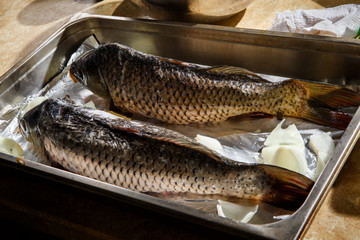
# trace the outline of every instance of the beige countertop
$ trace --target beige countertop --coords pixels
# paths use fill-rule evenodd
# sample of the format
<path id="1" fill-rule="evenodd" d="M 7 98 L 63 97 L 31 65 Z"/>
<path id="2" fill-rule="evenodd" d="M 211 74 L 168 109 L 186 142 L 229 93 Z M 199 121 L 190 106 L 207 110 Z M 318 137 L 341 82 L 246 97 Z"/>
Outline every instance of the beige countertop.
<path id="1" fill-rule="evenodd" d="M 97 14 L 129 16 L 136 15 L 136 11 L 130 3 L 117 0 L 96 1 L 92 0 L 61 0 L 57 1 L 43 0 L 14 0 L 12 1 L 0 1 L 0 76 L 6 73 L 10 68 L 33 50 L 59 27 L 71 18 L 75 13 L 84 12 Z M 360 142 L 354 149 L 320 209 L 316 215 L 304 239 L 360 239 L 360 186 L 358 182 L 360 178 Z M 342 4 L 353 3 L 360 4 L 360 0 L 356 1 L 340 0 L 336 1 L 326 0 L 257 0 L 244 11 L 220 24 L 232 26 L 265 30 L 270 26 L 277 12 L 281 12 L 285 10 L 308 9 L 317 9 L 336 6 Z"/>

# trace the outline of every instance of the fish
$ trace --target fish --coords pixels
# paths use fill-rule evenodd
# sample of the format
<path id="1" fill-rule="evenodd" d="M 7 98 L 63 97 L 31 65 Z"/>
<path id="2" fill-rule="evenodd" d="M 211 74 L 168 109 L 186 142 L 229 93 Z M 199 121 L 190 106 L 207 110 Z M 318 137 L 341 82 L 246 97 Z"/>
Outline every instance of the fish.
<path id="1" fill-rule="evenodd" d="M 106 43 L 90 51 L 72 63 L 69 69 L 69 75 L 75 82 L 79 82 L 95 94 L 110 100 L 119 111 L 155 119 L 172 124 L 193 124 L 216 123 L 222 122 L 231 117 L 243 115 L 253 115 L 275 116 L 279 118 L 288 117 L 294 117 L 345 130 L 352 118 L 351 114 L 343 112 L 340 108 L 351 106 L 358 106 L 360 102 L 360 94 L 344 87 L 324 83 L 293 79 L 286 80 L 279 82 L 271 82 L 254 73 L 242 68 L 229 66 L 212 66 L 208 67 L 143 53 L 124 45 L 116 43 Z"/>
<path id="2" fill-rule="evenodd" d="M 208 196 L 222 196 L 239 199 L 251 199 L 270 203 L 288 209 L 297 209 L 306 198 L 313 184 L 312 180 L 302 175 L 283 168 L 268 165 L 239 163 L 222 156 L 191 138 L 172 130 L 141 121 L 132 120 L 111 114 L 103 110 L 90 108 L 79 105 L 68 99 L 48 99 L 25 114 L 19 121 L 19 127 L 23 136 L 48 159 L 62 166 L 65 170 L 124 188 L 143 193 L 187 193 Z"/>

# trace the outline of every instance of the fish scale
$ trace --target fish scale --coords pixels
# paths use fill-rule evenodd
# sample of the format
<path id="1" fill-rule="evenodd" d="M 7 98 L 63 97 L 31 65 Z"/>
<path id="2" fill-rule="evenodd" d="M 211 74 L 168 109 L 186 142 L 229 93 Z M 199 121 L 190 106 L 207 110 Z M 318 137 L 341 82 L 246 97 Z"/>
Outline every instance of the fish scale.
<path id="1" fill-rule="evenodd" d="M 42 150 L 49 159 L 58 163 L 69 171 L 135 191 L 157 193 L 171 192 L 176 193 L 191 193 L 213 195 L 262 200 L 274 203 L 284 202 L 297 205 L 304 199 L 313 182 L 302 175 L 284 169 L 262 165 L 254 165 L 235 163 L 218 155 L 213 151 L 191 139 L 177 132 L 137 121 L 128 120 L 102 111 L 79 106 L 68 100 L 51 99 L 44 102 L 24 115 L 20 122 L 20 128 L 26 139 Z"/>
<path id="2" fill-rule="evenodd" d="M 183 124 L 203 122 L 221 122 L 231 116 L 253 112 L 265 112 L 261 109 L 268 109 L 266 112 L 270 114 L 279 113 L 277 106 L 281 106 L 281 102 L 273 101 L 269 97 L 275 98 L 267 92 L 254 91 L 257 87 L 252 83 L 232 82 L 233 88 L 226 86 L 224 80 L 214 84 L 195 75 L 187 76 L 192 80 L 179 86 L 182 82 L 177 78 L 173 78 L 174 74 L 167 69 L 162 71 L 161 75 L 153 78 L 156 81 L 138 76 L 132 81 L 127 81 L 128 84 L 120 90 L 115 85 L 111 90 L 114 94 L 112 98 L 116 106 L 122 109 L 134 111 L 146 116 L 159 119 L 170 123 Z M 283 109 L 283 114 L 296 114 L 297 106 L 303 101 L 295 101 L 288 103 L 294 106 L 294 110 L 290 109 Z M 167 89 L 168 94 L 155 97 L 158 92 L 152 89 Z M 124 79 L 131 78 L 134 76 L 133 69 L 125 69 L 124 73 L 131 72 L 130 76 L 126 75 Z M 255 100 L 254 92 L 258 95 L 264 95 L 262 99 Z M 167 82 L 173 83 L 172 86 L 176 86 L 169 89 L 165 87 Z M 290 88 L 285 90 L 294 95 L 300 95 L 299 92 L 292 92 Z M 168 76 L 163 80 L 158 82 L 157 77 Z M 148 72 L 152 70 L 145 67 L 141 70 Z M 190 106 L 186 110 L 178 106 Z M 150 89 L 142 87 L 148 85 L 152 86 Z M 155 104 L 159 102 L 166 103 L 163 105 Z M 126 98 L 119 98 L 116 96 L 126 96 Z M 228 112 L 226 106 L 231 106 Z M 240 94 L 235 90 L 241 89 Z M 125 65 L 131 67 L 131 63 Z M 193 111 L 187 110 L 191 108 Z M 157 100 L 162 98 L 162 101 Z M 116 94 L 118 90 L 120 93 Z"/>
<path id="3" fill-rule="evenodd" d="M 231 193 L 231 187 L 222 189 L 220 182 L 229 183 L 229 179 L 235 181 L 230 172 L 226 170 L 220 173 L 215 172 L 215 175 L 221 175 L 216 182 L 210 181 L 204 181 L 208 179 L 201 171 L 203 163 L 208 166 L 213 165 L 218 163 L 197 162 L 190 159 L 197 156 L 184 155 L 183 151 L 181 156 L 173 152 L 169 152 L 168 146 L 162 146 L 155 155 L 160 156 L 164 159 L 160 166 L 153 160 L 148 163 L 141 161 L 145 158 L 145 154 L 152 154 L 149 152 L 154 151 L 154 147 L 147 144 L 141 144 L 141 148 L 147 148 L 139 152 L 134 146 L 130 146 L 131 142 L 123 138 L 120 140 L 115 137 L 112 141 L 116 140 L 115 149 L 102 149 L 101 141 L 95 142 L 96 138 L 106 138 L 107 131 L 101 131 L 92 128 L 91 131 L 97 133 L 99 132 L 103 134 L 93 134 L 95 139 L 77 139 L 79 134 L 72 132 L 67 132 L 64 128 L 64 139 L 57 139 L 56 146 L 49 138 L 55 139 L 57 135 L 57 131 L 52 131 L 54 135 L 48 134 L 44 141 L 45 148 L 47 153 L 51 159 L 56 161 L 71 171 L 103 181 L 111 183 L 120 183 L 120 186 L 133 190 L 156 192 L 172 191 L 173 192 L 187 192 L 230 195 L 235 194 L 240 195 L 239 192 Z M 184 175 L 194 182 L 185 185 L 179 184 L 183 180 L 176 171 L 174 173 L 172 169 L 181 168 L 185 161 L 186 171 L 187 175 Z M 154 178 L 143 181 L 139 176 L 140 171 L 150 172 L 155 169 L 157 170 L 153 173 Z M 119 168 L 127 169 L 127 172 L 123 171 L 118 175 L 112 173 L 114 164 L 118 164 Z M 78 146 L 73 145 L 68 136 L 75 138 Z M 95 147 L 90 153 L 87 149 Z M 216 168 L 216 166 L 211 166 L 206 169 Z M 79 143 L 84 140 L 85 146 Z M 129 148 L 133 151 L 122 151 Z M 94 142 L 100 145 L 96 148 Z M 205 178 L 200 183 L 201 177 Z M 126 141 L 121 144 L 118 141 Z M 141 180 L 139 185 L 137 184 L 139 179 Z M 139 169 L 141 165 L 143 169 Z M 167 177 L 171 174 L 171 178 Z M 76 130 L 81 132 L 81 129 Z M 72 156 L 70 158 L 65 156 Z M 134 159 L 140 161 L 133 161 Z"/>
<path id="4" fill-rule="evenodd" d="M 342 112 L 339 108 L 351 106 L 358 106 L 360 102 L 360 94 L 340 86 L 294 79 L 277 82 L 270 82 L 252 72 L 236 67 L 225 66 L 207 67 L 146 54 L 117 43 L 103 44 L 72 63 L 69 71 L 72 79 L 81 83 L 96 94 L 112 101 L 119 111 L 128 112 L 174 124 L 196 124 L 221 122 L 233 116 L 264 113 L 266 115 L 296 117 L 345 130 L 352 117 L 351 114 Z"/>

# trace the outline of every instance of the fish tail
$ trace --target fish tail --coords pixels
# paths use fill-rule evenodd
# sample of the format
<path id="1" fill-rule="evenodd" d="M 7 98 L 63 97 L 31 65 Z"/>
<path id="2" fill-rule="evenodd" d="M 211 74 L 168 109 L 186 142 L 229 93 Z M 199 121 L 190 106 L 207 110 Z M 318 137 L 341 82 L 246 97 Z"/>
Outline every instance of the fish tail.
<path id="1" fill-rule="evenodd" d="M 356 92 L 346 88 L 339 86 L 329 84 L 312 82 L 307 81 L 293 80 L 302 85 L 303 85 L 307 92 L 308 106 L 305 110 L 302 116 L 304 118 L 320 124 L 341 129 L 346 129 L 352 118 L 352 115 L 341 111 L 339 108 L 356 106 L 360 106 L 360 94 Z"/>
<path id="2" fill-rule="evenodd" d="M 317 105 L 326 107 L 335 108 L 354 106 L 360 105 L 360 94 L 354 91 L 347 88 L 335 85 L 323 83 L 319 83 L 307 81 L 293 80 L 302 83 L 309 92 L 309 96 L 308 101 L 312 102 Z"/>
<path id="3" fill-rule="evenodd" d="M 292 210 L 296 210 L 303 204 L 309 193 L 314 183 L 313 181 L 305 176 L 295 172 L 279 167 L 268 165 L 258 165 L 262 167 L 275 181 L 272 192 L 270 194 L 266 195 L 264 201 L 270 202 L 274 205 L 287 209 Z"/>

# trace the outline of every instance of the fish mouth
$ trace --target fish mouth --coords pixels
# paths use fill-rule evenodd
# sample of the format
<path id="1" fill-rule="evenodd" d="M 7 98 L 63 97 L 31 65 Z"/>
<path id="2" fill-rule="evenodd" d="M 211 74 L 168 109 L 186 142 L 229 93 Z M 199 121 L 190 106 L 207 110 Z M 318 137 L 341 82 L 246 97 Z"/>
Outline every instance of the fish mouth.
<path id="1" fill-rule="evenodd" d="M 79 77 L 82 77 L 82 74 L 77 71 L 76 64 L 77 66 L 76 62 L 73 62 L 70 67 L 69 72 L 69 74 L 70 78 L 75 82 L 73 83 L 77 83 L 80 81 L 77 79 L 82 79 Z"/>
<path id="2" fill-rule="evenodd" d="M 34 107 L 27 112 L 20 118 L 18 123 L 20 132 L 24 138 L 28 139 L 30 137 L 36 128 L 37 127 L 42 115 L 43 111 L 43 106 L 50 100 L 45 100 L 45 101 Z"/>

